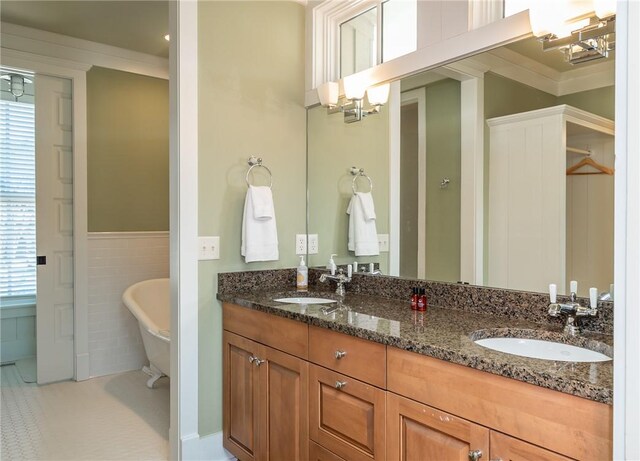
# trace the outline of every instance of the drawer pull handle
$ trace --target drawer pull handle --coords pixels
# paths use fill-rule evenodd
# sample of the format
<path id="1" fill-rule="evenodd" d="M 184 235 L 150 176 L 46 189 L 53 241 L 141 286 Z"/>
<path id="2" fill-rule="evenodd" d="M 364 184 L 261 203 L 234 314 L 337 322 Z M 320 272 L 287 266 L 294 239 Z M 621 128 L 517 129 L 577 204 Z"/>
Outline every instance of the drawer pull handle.
<path id="1" fill-rule="evenodd" d="M 483 454 L 481 450 L 471 450 L 473 451 L 469 451 L 468 457 L 470 461 L 477 461 L 481 458 Z"/>
<path id="2" fill-rule="evenodd" d="M 336 381 L 335 386 L 336 389 L 343 389 L 347 384 L 347 382 L 341 381 Z"/>
<path id="3" fill-rule="evenodd" d="M 346 351 L 338 350 L 336 351 L 335 352 L 335 358 L 339 360 L 346 356 L 347 354 L 347 352 Z"/>
<path id="4" fill-rule="evenodd" d="M 263 363 L 266 361 L 255 356 L 250 356 L 248 361 L 258 367 Z"/>

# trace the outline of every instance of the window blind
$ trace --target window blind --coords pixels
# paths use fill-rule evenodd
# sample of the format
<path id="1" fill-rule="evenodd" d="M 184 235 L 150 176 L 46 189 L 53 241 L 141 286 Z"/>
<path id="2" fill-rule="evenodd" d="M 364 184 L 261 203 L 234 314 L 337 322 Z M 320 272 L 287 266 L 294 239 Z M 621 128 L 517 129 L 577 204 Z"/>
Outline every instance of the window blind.
<path id="1" fill-rule="evenodd" d="M 35 161 L 35 117 L 34 104 L 1 100 L 0 105 L 0 298 L 35 295 L 36 291 L 36 256 Z"/>

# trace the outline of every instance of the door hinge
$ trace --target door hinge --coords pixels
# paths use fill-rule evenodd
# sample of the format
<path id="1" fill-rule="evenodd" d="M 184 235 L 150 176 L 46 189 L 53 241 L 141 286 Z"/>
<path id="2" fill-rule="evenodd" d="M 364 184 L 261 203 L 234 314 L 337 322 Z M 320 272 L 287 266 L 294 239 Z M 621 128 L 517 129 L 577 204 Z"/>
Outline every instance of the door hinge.
<path id="1" fill-rule="evenodd" d="M 39 265 L 46 265 L 46 256 L 37 256 L 37 260 L 36 264 Z"/>

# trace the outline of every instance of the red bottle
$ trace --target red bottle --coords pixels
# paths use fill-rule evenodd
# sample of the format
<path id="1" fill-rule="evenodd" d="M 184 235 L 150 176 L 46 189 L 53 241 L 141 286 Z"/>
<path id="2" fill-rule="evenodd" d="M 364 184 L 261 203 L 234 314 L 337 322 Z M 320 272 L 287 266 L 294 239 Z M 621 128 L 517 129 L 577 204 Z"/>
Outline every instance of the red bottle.
<path id="1" fill-rule="evenodd" d="M 417 306 L 417 310 L 420 311 L 426 311 L 427 305 L 426 290 L 425 288 L 421 288 L 418 297 Z"/>
<path id="2" fill-rule="evenodd" d="M 414 287 L 412 290 L 411 303 L 411 309 L 413 310 L 417 310 L 418 299 L 419 297 L 418 293 L 418 289 Z"/>

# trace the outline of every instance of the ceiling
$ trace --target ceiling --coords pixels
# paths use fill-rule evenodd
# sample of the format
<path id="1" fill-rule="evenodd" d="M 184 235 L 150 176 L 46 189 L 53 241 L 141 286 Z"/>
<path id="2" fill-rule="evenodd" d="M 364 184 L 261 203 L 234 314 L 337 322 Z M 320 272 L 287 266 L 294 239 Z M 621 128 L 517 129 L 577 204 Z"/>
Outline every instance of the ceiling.
<path id="1" fill-rule="evenodd" d="M 65 1 L 15 1 L 1 0 L 0 5 L 0 17 L 1 21 L 100 43 L 167 58 L 169 53 L 169 43 L 163 38 L 168 32 L 168 1 L 99 1 L 87 0 Z"/>

